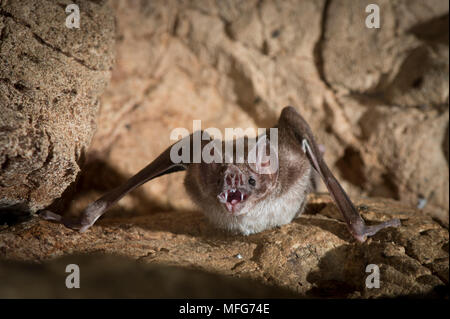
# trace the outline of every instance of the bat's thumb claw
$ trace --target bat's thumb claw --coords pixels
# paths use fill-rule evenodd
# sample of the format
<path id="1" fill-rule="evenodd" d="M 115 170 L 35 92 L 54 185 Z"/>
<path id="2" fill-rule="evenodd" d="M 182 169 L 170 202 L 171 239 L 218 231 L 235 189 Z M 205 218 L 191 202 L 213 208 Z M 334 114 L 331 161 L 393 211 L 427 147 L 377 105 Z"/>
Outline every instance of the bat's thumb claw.
<path id="1" fill-rule="evenodd" d="M 39 217 L 43 219 L 48 221 L 52 221 L 63 224 L 65 226 L 70 229 L 83 233 L 88 230 L 93 223 L 83 222 L 81 222 L 78 220 L 75 221 L 69 218 L 65 218 L 62 216 L 52 212 L 48 210 L 44 210 L 39 213 Z"/>
<path id="2" fill-rule="evenodd" d="M 48 210 L 44 210 L 39 213 L 39 217 L 45 220 L 52 221 L 61 222 L 62 220 L 62 216 L 54 213 Z"/>
<path id="3" fill-rule="evenodd" d="M 397 219 L 393 219 L 387 222 L 386 223 L 391 227 L 397 227 L 401 226 L 401 222 L 400 220 L 396 218 Z"/>
<path id="4" fill-rule="evenodd" d="M 361 234 L 355 235 L 355 237 L 358 241 L 363 242 L 369 237 L 374 235 L 379 231 L 386 228 L 393 227 L 397 227 L 401 226 L 401 223 L 399 219 L 393 219 L 376 225 L 367 226 L 366 225 L 364 230 Z"/>
<path id="5" fill-rule="evenodd" d="M 80 233 L 84 233 L 85 232 L 89 229 L 91 225 L 86 225 L 88 226 L 84 226 L 78 229 L 79 234 Z"/>

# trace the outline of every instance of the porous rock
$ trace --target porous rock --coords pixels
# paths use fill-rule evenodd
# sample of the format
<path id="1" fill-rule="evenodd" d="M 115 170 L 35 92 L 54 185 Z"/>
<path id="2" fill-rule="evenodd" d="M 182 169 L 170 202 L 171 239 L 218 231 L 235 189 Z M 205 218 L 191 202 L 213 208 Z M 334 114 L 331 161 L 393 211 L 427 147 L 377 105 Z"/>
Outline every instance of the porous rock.
<path id="1" fill-rule="evenodd" d="M 72 231 L 60 225 L 35 218 L 15 226 L 7 227 L 0 232 L 0 255 L 2 259 L 40 263 L 62 256 L 68 262 L 77 258 L 74 254 L 85 254 L 100 253 L 126 256 L 143 264 L 189 268 L 232 277 L 255 280 L 261 283 L 288 289 L 297 296 L 308 297 L 322 297 L 355 298 L 413 296 L 444 297 L 447 292 L 449 264 L 448 243 L 448 229 L 417 211 L 392 200 L 378 199 L 363 199 L 354 201 L 367 223 L 376 223 L 396 217 L 401 219 L 402 227 L 383 230 L 363 244 L 359 244 L 351 237 L 336 208 L 328 195 L 312 195 L 309 200 L 305 213 L 287 225 L 248 236 L 230 234 L 213 228 L 201 213 L 194 211 L 148 212 L 147 216 L 136 216 L 132 210 L 122 217 L 105 216 L 84 234 Z M 368 264 L 379 267 L 380 288 L 371 288 L 369 276 L 374 270 L 366 271 Z M 97 267 L 103 267 L 113 273 L 115 268 L 104 267 L 101 262 Z M 95 266 L 89 266 L 90 271 L 96 274 Z M 10 273 L 19 276 L 19 272 L 15 271 Z M 246 297 L 254 296 L 248 291 Z"/>
<path id="2" fill-rule="evenodd" d="M 66 27 L 66 6 L 71 2 L 65 1 L 43 1 L 0 1 L 0 188 L 0 214 L 23 212 L 24 213 L 34 212 L 49 205 L 65 191 L 76 180 L 85 151 L 89 145 L 96 127 L 96 120 L 99 104 L 99 97 L 108 83 L 113 62 L 114 26 L 114 16 L 106 1 L 79 1 L 80 17 L 80 29 Z"/>

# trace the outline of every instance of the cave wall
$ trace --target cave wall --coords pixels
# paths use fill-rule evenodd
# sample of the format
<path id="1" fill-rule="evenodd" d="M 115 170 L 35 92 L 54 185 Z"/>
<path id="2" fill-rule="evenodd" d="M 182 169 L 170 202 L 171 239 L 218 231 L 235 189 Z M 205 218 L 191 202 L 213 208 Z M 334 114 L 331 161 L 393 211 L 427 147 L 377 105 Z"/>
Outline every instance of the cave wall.
<path id="1" fill-rule="evenodd" d="M 111 1 L 117 18 L 116 63 L 109 88 L 103 96 L 98 129 L 90 151 L 95 171 L 105 166 L 106 186 L 99 185 L 97 175 L 86 180 L 88 188 L 95 184 L 101 192 L 133 174 L 152 160 L 171 143 L 169 139 L 171 130 L 177 127 L 192 129 L 192 119 L 202 119 L 202 127 L 270 127 L 276 122 L 282 108 L 292 104 L 309 122 L 318 139 L 325 147 L 325 158 L 351 196 L 390 197 L 415 206 L 420 203 L 440 219 L 448 222 L 448 5 L 447 1 L 229 1 L 133 1 L 127 2 Z M 189 209 L 193 208 L 184 191 L 179 173 L 145 185 L 138 195 L 122 199 L 121 206 L 145 213 L 150 203 L 166 208 Z M 373 2 L 380 6 L 380 29 L 366 29 L 366 5 Z"/>

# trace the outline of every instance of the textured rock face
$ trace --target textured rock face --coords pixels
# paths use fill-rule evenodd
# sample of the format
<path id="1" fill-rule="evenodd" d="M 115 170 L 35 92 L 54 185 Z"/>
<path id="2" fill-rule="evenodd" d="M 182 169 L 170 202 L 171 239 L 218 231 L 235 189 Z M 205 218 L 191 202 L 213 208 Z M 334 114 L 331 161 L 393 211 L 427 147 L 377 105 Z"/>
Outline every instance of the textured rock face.
<path id="1" fill-rule="evenodd" d="M 111 1 L 116 13 L 118 29 L 117 60 L 110 86 L 103 98 L 98 131 L 93 141 L 91 157 L 96 174 L 86 179 L 86 186 L 104 191 L 111 180 L 110 175 L 129 177 L 152 160 L 171 143 L 169 139 L 171 130 L 177 127 L 192 129 L 192 119 L 202 119 L 202 127 L 270 127 L 275 123 L 282 107 L 293 104 L 308 120 L 319 140 L 326 147 L 325 158 L 351 195 L 381 196 L 399 199 L 414 206 L 422 199 L 426 209 L 448 224 L 448 1 L 433 1 L 426 5 L 421 1 L 377 1 L 381 14 L 381 29 L 366 29 L 364 22 L 366 18 L 365 6 L 373 1 L 257 1 L 197 2 L 169 1 L 131 2 Z M 180 173 L 147 184 L 139 192 L 139 198 L 168 209 L 192 209 L 181 182 Z M 129 197 L 121 202 L 122 207 L 144 213 L 148 210 L 143 201 Z M 104 182 L 99 182 L 99 176 L 105 176 Z"/>
<path id="2" fill-rule="evenodd" d="M 382 22 L 380 29 L 367 29 L 363 23 L 359 23 L 362 13 L 370 1 L 358 1 L 345 6 L 343 1 L 330 1 L 325 13 L 326 21 L 322 43 L 323 79 L 332 90 L 353 125 L 354 136 L 358 138 L 357 144 L 347 148 L 342 159 L 358 161 L 361 172 L 361 178 L 353 180 L 353 185 L 363 181 L 363 188 L 369 195 L 393 197 L 414 204 L 421 198 L 428 199 L 428 204 L 438 206 L 443 212 L 440 216 L 448 221 L 449 184 L 448 177 L 448 103 L 449 70 L 448 27 L 448 5 L 447 1 L 430 1 L 426 4 L 421 1 L 376 1 L 380 8 Z M 351 166 L 346 167 L 343 163 L 340 169 L 350 175 Z"/>
<path id="3" fill-rule="evenodd" d="M 80 170 L 80 162 L 92 138 L 95 128 L 100 95 L 108 82 L 113 61 L 114 27 L 113 13 L 105 1 L 78 1 L 81 16 L 79 29 L 70 29 L 66 27 L 65 1 L 46 1 L 0 1 L 0 190 L 0 210 L 34 212 L 47 206 L 63 192 L 75 179 Z"/>
<path id="4" fill-rule="evenodd" d="M 286 288 L 301 297 L 339 297 L 356 298 L 406 296 L 420 296 L 441 297 L 445 295 L 449 269 L 448 240 L 448 230 L 416 210 L 408 208 L 394 201 L 378 199 L 354 201 L 364 218 L 371 224 L 395 217 L 402 219 L 402 227 L 385 229 L 363 244 L 356 243 L 351 237 L 337 210 L 327 195 L 311 196 L 305 213 L 290 224 L 249 236 L 233 235 L 215 230 L 200 212 L 163 212 L 134 217 L 132 211 L 121 217 L 106 216 L 83 235 L 59 225 L 34 218 L 29 221 L 0 231 L 0 257 L 4 259 L 39 262 L 48 261 L 56 257 L 65 257 L 49 266 L 35 267 L 36 271 L 40 270 L 44 278 L 55 279 L 40 283 L 45 288 L 62 282 L 56 271 L 66 264 L 79 261 L 78 253 L 103 253 L 127 256 L 145 265 L 162 268 L 135 269 L 129 283 L 129 297 L 170 295 L 170 285 L 166 282 L 158 293 L 139 283 L 142 278 L 153 278 L 155 272 L 164 275 L 174 274 L 174 284 L 185 282 L 188 288 L 176 296 L 204 296 L 211 293 L 208 282 L 219 280 L 218 285 L 225 280 L 198 274 L 196 278 L 205 282 L 205 290 L 200 293 L 196 290 L 199 286 L 184 276 L 190 271 L 163 269 L 164 265 L 188 268 L 239 278 L 252 279 L 262 283 Z M 132 268 L 131 264 L 113 260 L 109 266 L 107 260 L 100 258 L 98 263 L 92 258 L 86 258 L 80 266 L 84 285 L 91 287 L 88 291 L 80 291 L 90 296 L 109 295 L 114 293 L 120 282 L 110 285 L 111 289 L 94 289 L 91 281 L 98 280 L 106 282 L 108 277 Z M 8 285 L 1 285 L 0 295 L 7 295 L 9 290 L 18 296 L 24 296 L 16 283 L 29 274 L 19 265 L 0 264 L 0 269 L 5 268 Z M 380 288 L 366 288 L 366 267 L 370 264 L 376 264 L 380 270 Z M 230 282 L 230 290 L 224 290 L 224 294 L 246 297 L 256 296 L 250 289 L 233 290 L 239 282 Z M 270 290 L 262 290 L 261 295 L 270 296 Z M 253 284 L 243 282 L 241 287 L 248 287 Z M 65 290 L 61 296 L 72 296 Z M 9 285 L 14 289 L 8 290 Z"/>

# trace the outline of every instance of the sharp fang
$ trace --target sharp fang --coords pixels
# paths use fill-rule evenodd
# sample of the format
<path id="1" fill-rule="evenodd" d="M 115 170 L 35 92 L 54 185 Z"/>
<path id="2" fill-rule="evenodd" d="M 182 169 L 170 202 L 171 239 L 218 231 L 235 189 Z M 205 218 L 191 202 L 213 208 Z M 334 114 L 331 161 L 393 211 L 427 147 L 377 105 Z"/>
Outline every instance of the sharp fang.
<path id="1" fill-rule="evenodd" d="M 241 201 L 243 201 L 244 196 L 241 192 Z"/>
<path id="2" fill-rule="evenodd" d="M 227 201 L 228 196 L 228 192 L 225 192 L 225 201 Z"/>

